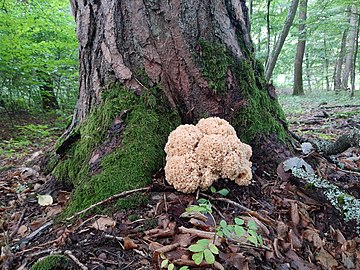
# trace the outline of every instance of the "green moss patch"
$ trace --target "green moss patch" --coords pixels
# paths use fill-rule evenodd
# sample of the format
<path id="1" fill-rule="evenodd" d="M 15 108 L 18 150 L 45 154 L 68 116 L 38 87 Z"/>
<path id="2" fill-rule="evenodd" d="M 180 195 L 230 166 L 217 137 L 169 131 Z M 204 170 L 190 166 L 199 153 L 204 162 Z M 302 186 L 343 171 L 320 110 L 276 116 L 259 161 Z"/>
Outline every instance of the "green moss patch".
<path id="1" fill-rule="evenodd" d="M 200 63 L 202 75 L 206 78 L 209 83 L 209 86 L 215 94 L 222 95 L 226 93 L 227 89 L 226 84 L 227 72 L 231 65 L 230 58 L 228 54 L 225 46 L 220 44 L 216 43 L 209 42 L 204 40 L 200 40 L 199 43 L 201 48 L 200 59 Z"/>
<path id="2" fill-rule="evenodd" d="M 277 100 L 270 98 L 265 88 L 264 81 L 260 81 L 263 76 L 264 75 L 258 74 L 262 70 L 253 72 L 257 69 L 257 64 L 254 68 L 252 62 L 248 60 L 240 60 L 233 64 L 233 71 L 237 79 L 244 98 L 247 102 L 246 106 L 237 111 L 233 116 L 231 123 L 235 126 L 239 136 L 246 142 L 250 143 L 253 139 L 259 135 L 264 134 L 266 135 L 272 133 L 278 134 L 279 139 L 285 141 L 287 136 L 284 128 L 281 123 L 281 121 L 285 122 L 285 116 L 281 107 Z"/>
<path id="3" fill-rule="evenodd" d="M 70 269 L 71 265 L 71 264 L 70 260 L 66 257 L 61 255 L 50 255 L 40 260 L 33 265 L 30 269 L 31 270 L 61 270 Z"/>
<path id="4" fill-rule="evenodd" d="M 286 141 L 286 133 L 280 121 L 285 121 L 285 116 L 277 100 L 270 98 L 265 86 L 264 71 L 262 66 L 251 54 L 248 50 L 244 49 L 244 53 L 251 59 L 239 59 L 236 55 L 234 58 L 224 45 L 209 41 L 200 40 L 201 52 L 199 55 L 202 74 L 208 81 L 211 89 L 217 94 L 224 95 L 227 91 L 227 75 L 230 68 L 236 79 L 245 103 L 245 105 L 232 115 L 231 123 L 236 129 L 241 140 L 248 143 L 252 142 L 254 138 L 260 135 L 267 135 L 271 133 L 276 133 L 282 141 Z M 244 44 L 241 45 L 245 48 Z"/>
<path id="5" fill-rule="evenodd" d="M 91 112 L 86 122 L 77 128 L 76 132 L 80 133 L 81 139 L 72 145 L 65 155 L 65 159 L 58 164 L 54 171 L 55 177 L 61 181 L 70 181 L 75 187 L 72 198 L 65 212 L 66 216 L 117 193 L 127 190 L 143 187 L 151 183 L 151 175 L 163 165 L 164 153 L 163 149 L 168 135 L 180 122 L 176 113 L 165 107 L 166 101 L 159 88 L 153 88 L 140 97 L 134 93 L 119 86 L 104 93 L 102 103 Z M 108 137 L 108 130 L 113 124 L 115 118 L 128 110 L 124 117 L 124 128 L 121 134 L 121 144 L 101 158 L 99 173 L 92 174 L 89 162 L 92 154 Z M 119 205 L 126 207 L 132 206 L 138 197 L 131 200 L 119 200 Z"/>

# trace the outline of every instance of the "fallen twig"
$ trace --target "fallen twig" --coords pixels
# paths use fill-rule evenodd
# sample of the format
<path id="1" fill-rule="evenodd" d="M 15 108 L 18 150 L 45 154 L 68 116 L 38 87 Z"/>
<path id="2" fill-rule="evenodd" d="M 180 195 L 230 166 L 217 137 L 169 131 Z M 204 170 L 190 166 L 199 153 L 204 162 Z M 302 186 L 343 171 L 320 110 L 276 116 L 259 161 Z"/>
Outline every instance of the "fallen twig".
<path id="1" fill-rule="evenodd" d="M 78 216 L 85 213 L 90 210 L 96 207 L 109 202 L 116 199 L 124 197 L 130 195 L 134 193 L 146 191 L 150 190 L 149 189 L 149 187 L 145 187 L 147 188 L 142 188 L 126 191 L 120 193 L 112 196 L 104 200 L 94 204 L 85 209 L 81 211 L 76 213 L 70 217 L 65 220 L 69 221 Z"/>
<path id="2" fill-rule="evenodd" d="M 238 203 L 228 199 L 224 198 L 216 198 L 206 194 L 202 193 L 200 193 L 200 195 L 211 200 L 213 200 L 225 202 L 233 205 L 234 206 L 235 206 L 241 209 L 242 210 L 249 212 L 252 212 L 252 210 Z"/>
<path id="3" fill-rule="evenodd" d="M 39 234 L 41 233 L 50 227 L 53 223 L 53 221 L 50 221 L 46 223 L 42 226 L 24 238 L 20 240 L 20 243 L 24 243 L 27 244 L 29 242 Z"/>
<path id="4" fill-rule="evenodd" d="M 88 270 L 88 268 L 83 264 L 74 256 L 70 250 L 67 250 L 63 253 L 66 255 L 70 258 L 83 270 Z"/>
<path id="5" fill-rule="evenodd" d="M 26 210 L 25 208 L 22 213 L 14 230 L 10 235 L 11 240 L 15 235 L 20 227 L 22 221 L 24 217 Z"/>
<path id="6" fill-rule="evenodd" d="M 175 244 L 171 244 L 169 245 L 163 246 L 155 250 L 155 252 L 159 253 L 159 254 L 168 252 L 176 248 L 181 244 L 178 243 L 173 243 Z"/>

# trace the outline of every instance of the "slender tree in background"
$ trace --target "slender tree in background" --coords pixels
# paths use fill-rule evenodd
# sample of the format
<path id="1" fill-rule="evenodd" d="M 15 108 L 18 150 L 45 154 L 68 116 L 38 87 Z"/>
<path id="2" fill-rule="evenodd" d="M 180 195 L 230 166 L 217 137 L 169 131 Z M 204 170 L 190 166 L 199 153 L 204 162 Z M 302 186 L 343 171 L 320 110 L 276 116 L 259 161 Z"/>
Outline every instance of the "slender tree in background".
<path id="1" fill-rule="evenodd" d="M 220 1 L 210 1 L 191 0 L 173 1 L 107 0 L 96 2 L 73 0 L 72 4 L 77 24 L 77 35 L 79 39 L 79 96 L 72 123 L 56 151 L 60 158 L 53 174 L 59 180 L 71 180 L 75 187 L 74 198 L 68 209 L 77 210 L 120 191 L 143 186 L 151 181 L 151 175 L 163 165 L 163 149 L 169 132 L 180 123 L 195 123 L 202 117 L 216 116 L 229 120 L 237 131 L 239 137 L 253 146 L 253 156 L 265 163 L 279 158 L 279 151 L 273 152 L 274 148 L 285 150 L 286 131 L 282 124 L 283 113 L 273 95 L 267 91 L 261 65 L 253 59 L 253 49 L 249 31 L 248 11 L 244 0 Z"/>
<path id="2" fill-rule="evenodd" d="M 306 40 L 306 28 L 307 6 L 307 0 L 300 0 L 299 15 L 299 31 L 298 42 L 296 51 L 296 55 L 294 65 L 294 76 L 293 95 L 304 95 L 303 80 L 303 62 L 305 50 Z"/>
<path id="3" fill-rule="evenodd" d="M 296 14 L 297 9 L 299 2 L 299 0 L 292 0 L 291 4 L 289 8 L 287 16 L 280 35 L 270 55 L 269 59 L 266 64 L 265 69 L 265 78 L 268 82 L 271 78 L 278 58 L 287 36 L 291 27 Z"/>
<path id="4" fill-rule="evenodd" d="M 354 54 L 353 63 L 353 67 L 351 73 L 351 92 L 350 96 L 353 97 L 354 97 L 355 91 L 355 87 L 356 69 L 356 63 L 359 45 L 359 41 L 360 23 L 360 13 L 357 17 L 358 20 L 357 25 L 356 37 Z"/>
<path id="5" fill-rule="evenodd" d="M 353 4 L 349 9 L 349 32 L 347 44 L 346 49 L 346 54 L 343 73 L 342 76 L 342 89 L 346 90 L 348 87 L 349 76 L 354 64 L 353 60 L 355 51 L 355 46 L 357 30 L 357 19 L 358 17 L 357 12 L 357 8 L 355 4 Z"/>
<path id="6" fill-rule="evenodd" d="M 265 66 L 269 65 L 268 64 L 269 59 L 270 55 L 270 50 L 271 34 L 270 17 L 270 12 L 271 0 L 267 0 L 267 5 L 266 22 L 267 33 L 266 48 L 266 53 Z"/>
<path id="7" fill-rule="evenodd" d="M 336 67 L 335 65 L 334 83 L 334 90 L 337 91 L 342 89 L 342 81 L 341 77 L 343 73 L 343 65 L 346 52 L 346 44 L 347 34 L 347 30 L 344 30 L 342 36 L 341 45 L 339 55 L 337 60 L 335 63 Z"/>
<path id="8" fill-rule="evenodd" d="M 326 91 L 330 91 L 330 87 L 329 70 L 329 64 L 328 51 L 327 47 L 326 36 L 324 36 L 324 72 L 326 87 Z"/>

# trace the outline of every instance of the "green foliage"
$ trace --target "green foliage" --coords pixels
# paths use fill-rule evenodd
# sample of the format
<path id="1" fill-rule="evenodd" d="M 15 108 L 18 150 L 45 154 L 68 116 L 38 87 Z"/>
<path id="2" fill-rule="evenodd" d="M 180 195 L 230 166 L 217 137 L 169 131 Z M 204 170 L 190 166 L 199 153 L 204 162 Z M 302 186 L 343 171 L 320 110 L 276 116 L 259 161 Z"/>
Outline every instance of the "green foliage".
<path id="1" fill-rule="evenodd" d="M 207 239 L 201 239 L 196 242 L 196 244 L 190 245 L 188 249 L 195 254 L 192 255 L 192 259 L 198 266 L 205 258 L 205 261 L 209 264 L 214 264 L 215 260 L 215 255 L 219 253 L 218 248 L 212 243 Z"/>
<path id="2" fill-rule="evenodd" d="M 45 86 L 51 87 L 62 109 L 72 109 L 75 102 L 77 89 L 77 43 L 74 20 L 70 13 L 69 1 L 60 0 L 47 1 L 43 0 L 32 0 L 26 1 L 9 0 L 3 1 L 0 13 L 0 99 L 7 110 L 16 110 L 25 109 L 38 110 L 43 97 L 41 89 Z"/>
<path id="3" fill-rule="evenodd" d="M 229 194 L 229 190 L 225 188 L 222 189 L 217 191 L 215 187 L 211 186 L 210 189 L 211 192 L 215 194 L 216 193 L 217 193 L 225 197 L 226 196 Z"/>
<path id="4" fill-rule="evenodd" d="M 69 269 L 70 267 L 70 261 L 67 257 L 59 255 L 50 255 L 40 260 L 33 265 L 30 269 L 31 270 L 62 270 Z"/>
<path id="5" fill-rule="evenodd" d="M 212 212 L 212 206 L 210 201 L 202 198 L 198 200 L 199 205 L 191 205 L 190 207 L 186 208 L 186 212 L 194 212 L 207 213 L 211 214 Z"/>

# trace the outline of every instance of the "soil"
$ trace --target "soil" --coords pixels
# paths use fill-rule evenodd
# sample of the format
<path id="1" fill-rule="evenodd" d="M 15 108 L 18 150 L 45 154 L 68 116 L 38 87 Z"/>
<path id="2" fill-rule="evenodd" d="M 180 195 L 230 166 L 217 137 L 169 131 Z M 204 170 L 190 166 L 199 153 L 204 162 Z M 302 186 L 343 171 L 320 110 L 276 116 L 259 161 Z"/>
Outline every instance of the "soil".
<path id="1" fill-rule="evenodd" d="M 216 191 L 226 188 L 230 193 L 225 196 L 211 191 L 188 195 L 177 192 L 167 185 L 162 171 L 158 172 L 149 191 L 141 193 L 148 195 L 148 201 L 136 209 L 120 210 L 115 207 L 116 200 L 112 200 L 102 207 L 87 212 L 68 221 L 60 221 L 58 217 L 71 194 L 64 190 L 52 193 L 54 202 L 44 207 L 38 204 L 37 193 L 50 177 L 41 174 L 35 164 L 24 169 L 24 161 L 41 148 L 34 149 L 27 156 L 7 162 L 12 166 L 0 173 L 0 240 L 1 252 L 0 263 L 3 269 L 29 269 L 37 261 L 50 254 L 65 254 L 72 263 L 71 269 L 159 269 L 162 262 L 167 259 L 179 269 L 184 259 L 190 260 L 192 269 L 360 269 L 360 239 L 355 222 L 344 222 L 342 214 L 334 208 L 319 189 L 307 186 L 305 182 L 292 176 L 279 165 L 276 175 L 255 168 L 253 183 L 248 187 L 238 187 L 231 181 L 221 180 L 214 185 Z M 302 114 L 288 115 L 291 130 L 304 139 L 333 141 L 340 135 L 360 125 L 358 106 L 329 108 L 325 106 L 305 110 Z M 302 155 L 300 144 L 298 155 L 314 167 L 317 175 L 335 184 L 359 199 L 360 167 L 360 148 L 351 148 L 333 157 L 333 164 L 315 151 Z M 218 239 L 210 238 L 209 242 L 215 241 L 220 253 L 214 257 L 219 264 L 196 266 L 191 259 L 191 253 L 187 248 L 201 238 L 194 232 L 211 233 L 216 229 L 215 223 L 234 224 L 236 216 L 245 221 L 244 227 L 249 236 L 238 237 L 234 234 Z M 186 218 L 181 216 L 187 207 L 198 203 L 197 198 L 205 198 L 211 202 L 212 214 L 207 213 L 201 217 Z M 12 126 L 15 120 L 21 118 L 20 124 L 33 123 L 34 118 L 20 116 L 1 122 L 2 140 L 13 136 Z M 250 241 L 250 220 L 255 221 L 259 237 L 255 242 Z M 191 232 L 183 231 L 185 226 Z"/>

